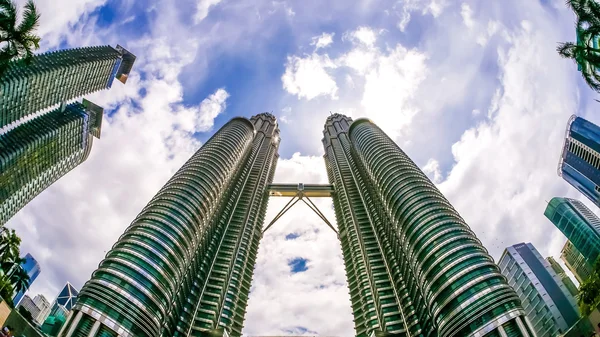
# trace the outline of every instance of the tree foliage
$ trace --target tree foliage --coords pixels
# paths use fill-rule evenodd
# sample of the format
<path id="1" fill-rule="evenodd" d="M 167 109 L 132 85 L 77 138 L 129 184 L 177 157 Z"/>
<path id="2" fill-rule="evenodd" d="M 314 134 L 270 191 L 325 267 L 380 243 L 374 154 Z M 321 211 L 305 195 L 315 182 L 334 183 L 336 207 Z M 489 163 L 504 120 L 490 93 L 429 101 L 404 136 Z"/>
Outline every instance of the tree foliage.
<path id="1" fill-rule="evenodd" d="M 600 50 L 598 47 L 598 39 L 600 36 L 600 5 L 594 0 L 568 0 L 567 4 L 575 13 L 577 17 L 576 26 L 578 38 L 577 43 L 568 42 L 559 44 L 557 50 L 560 56 L 573 60 L 579 65 L 583 77 L 587 84 L 594 90 L 600 92 L 600 76 L 598 72 L 600 69 Z"/>
<path id="2" fill-rule="evenodd" d="M 13 229 L 8 229 L 4 227 L 0 227 L 0 296 L 8 303 L 12 305 L 12 299 L 14 291 L 18 292 L 27 289 L 29 285 L 29 277 L 26 271 L 23 267 L 24 259 L 20 257 L 20 250 L 19 248 L 21 241 Z"/>
<path id="3" fill-rule="evenodd" d="M 578 302 L 581 313 L 584 316 L 588 316 L 600 303 L 600 259 L 599 257 L 595 264 L 592 272 L 590 277 L 580 285 L 579 292 L 579 297 Z"/>
<path id="4" fill-rule="evenodd" d="M 38 12 L 33 0 L 28 0 L 24 7 L 23 14 L 19 24 L 17 24 L 18 18 L 18 10 L 13 0 L 0 0 L 0 75 L 7 69 L 11 60 L 22 59 L 25 63 L 29 63 L 33 56 L 33 51 L 39 48 L 40 37 L 35 35 L 35 31 L 39 24 L 40 15 Z"/>

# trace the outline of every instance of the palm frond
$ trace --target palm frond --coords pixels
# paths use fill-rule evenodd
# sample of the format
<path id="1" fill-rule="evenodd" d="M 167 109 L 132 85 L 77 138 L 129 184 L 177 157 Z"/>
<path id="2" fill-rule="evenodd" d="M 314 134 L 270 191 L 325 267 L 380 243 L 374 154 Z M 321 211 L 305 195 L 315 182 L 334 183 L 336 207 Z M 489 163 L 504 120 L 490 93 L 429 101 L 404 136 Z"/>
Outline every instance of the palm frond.
<path id="1" fill-rule="evenodd" d="M 16 23 L 17 15 L 18 15 L 16 5 L 10 0 L 0 0 L 0 29 L 5 30 L 13 29 Z"/>
<path id="2" fill-rule="evenodd" d="M 21 34 L 27 35 L 31 34 L 31 31 L 35 29 L 39 24 L 40 15 L 37 11 L 36 7 L 32 0 L 29 0 L 26 4 L 23 14 L 23 18 L 22 22 L 18 25 L 17 31 Z"/>
<path id="3" fill-rule="evenodd" d="M 567 42 L 563 43 L 559 43 L 558 47 L 556 49 L 560 56 L 564 58 L 568 58 L 575 59 L 575 51 L 578 46 L 575 44 L 571 42 Z"/>

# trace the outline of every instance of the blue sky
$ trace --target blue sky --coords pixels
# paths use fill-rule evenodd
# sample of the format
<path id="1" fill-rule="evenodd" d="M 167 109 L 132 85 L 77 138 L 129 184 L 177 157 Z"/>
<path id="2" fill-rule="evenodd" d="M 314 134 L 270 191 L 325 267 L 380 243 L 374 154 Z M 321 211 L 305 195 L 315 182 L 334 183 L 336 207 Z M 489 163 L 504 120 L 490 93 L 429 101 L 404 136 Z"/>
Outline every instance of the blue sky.
<path id="1" fill-rule="evenodd" d="M 101 139 L 96 141 L 89 159 L 39 196 L 8 223 L 23 237 L 23 252 L 31 252 L 40 262 L 43 269 L 30 294 L 42 293 L 52 300 L 67 280 L 80 288 L 125 228 L 165 181 L 222 125 L 232 117 L 271 111 L 278 117 L 282 137 L 276 182 L 326 183 L 321 141 L 323 124 L 330 111 L 371 119 L 385 130 L 431 178 L 454 205 L 497 260 L 505 246 L 530 241 L 544 255 L 558 256 L 565 239 L 543 215 L 546 201 L 555 196 L 582 197 L 555 174 L 567 120 L 574 113 L 599 123 L 597 95 L 584 84 L 574 64 L 557 56 L 556 43 L 574 39 L 574 17 L 561 0 L 458 0 L 328 0 L 161 0 L 155 1 L 37 0 L 42 16 L 42 50 L 103 44 L 121 44 L 138 56 L 128 84 L 115 83 L 110 90 L 90 95 L 89 99 L 106 108 Z M 309 334 L 353 336 L 352 318 L 338 238 L 306 206 L 298 204 L 265 234 L 260 246 L 244 332 L 248 335 Z M 287 200 L 271 200 L 266 221 L 272 219 Z M 316 202 L 331 221 L 335 219 L 329 199 Z"/>

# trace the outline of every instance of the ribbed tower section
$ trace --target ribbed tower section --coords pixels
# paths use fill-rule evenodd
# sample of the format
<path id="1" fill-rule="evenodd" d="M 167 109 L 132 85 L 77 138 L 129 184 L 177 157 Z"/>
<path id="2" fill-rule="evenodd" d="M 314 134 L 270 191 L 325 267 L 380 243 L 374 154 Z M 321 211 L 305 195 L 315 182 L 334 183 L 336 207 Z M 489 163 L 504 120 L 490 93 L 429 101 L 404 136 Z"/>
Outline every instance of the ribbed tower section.
<path id="1" fill-rule="evenodd" d="M 373 197 L 372 204 L 366 203 L 368 208 L 376 208 L 379 204 L 386 218 L 379 223 L 372 222 L 376 234 L 393 241 L 385 252 L 389 259 L 397 262 L 400 269 L 398 277 L 404 280 L 408 289 L 408 295 L 422 327 L 433 327 L 434 335 L 447 337 L 456 336 L 500 336 L 504 337 L 533 336 L 526 320 L 519 299 L 475 235 L 456 211 L 421 170 L 410 159 L 381 129 L 368 120 L 362 119 L 353 122 L 348 131 L 351 147 L 350 151 L 366 187 L 358 190 Z M 335 180 L 336 198 L 341 200 L 339 183 Z M 360 266 L 349 265 L 353 261 L 346 261 L 346 268 L 361 270 Z M 349 274 L 349 284 L 354 283 Z M 405 290 L 401 288 L 396 290 L 400 293 Z M 400 307 L 401 312 L 409 311 Z M 422 334 L 430 334 L 422 329 Z M 342 172 L 342 179 L 347 179 Z M 363 286 L 362 291 L 369 288 Z"/>
<path id="2" fill-rule="evenodd" d="M 92 337 L 105 330 L 106 336 L 141 337 L 174 336 L 181 321 L 180 317 L 196 303 L 189 303 L 193 289 L 203 266 L 203 244 L 211 240 L 210 234 L 215 232 L 210 226 L 219 215 L 217 211 L 230 187 L 236 180 L 253 151 L 253 142 L 255 131 L 253 123 L 243 118 L 234 118 L 213 135 L 174 175 L 139 214 L 113 247 L 80 292 L 77 303 L 59 335 L 65 337 Z"/>
<path id="3" fill-rule="evenodd" d="M 249 291 L 268 199 L 268 186 L 272 181 L 278 156 L 279 130 L 274 116 L 265 112 L 249 119 L 235 118 L 220 129 L 167 183 L 141 212 L 111 250 L 79 294 L 78 301 L 59 337 L 94 337 L 98 336 L 145 337 L 241 336 Z"/>
<path id="4" fill-rule="evenodd" d="M 102 119 L 103 109 L 84 99 L 83 103 L 74 103 L 50 112 L 0 136 L 0 227 L 4 224 L 31 200 L 63 176 L 86 160 L 91 150 L 94 137 L 99 138 Z"/>
<path id="5" fill-rule="evenodd" d="M 330 182 L 335 186 L 334 205 L 350 292 L 356 335 L 362 337 L 377 335 L 416 336 L 424 333 L 422 322 L 426 320 L 426 313 L 420 313 L 423 318 L 419 320 L 417 311 L 412 304 L 404 278 L 400 273 L 397 257 L 391 252 L 394 242 L 384 230 L 385 215 L 377 210 L 375 200 L 370 194 L 366 183 L 359 170 L 351 153 L 352 146 L 348 135 L 351 119 L 342 115 L 335 114 L 328 118 L 325 125 L 323 142 L 325 150 L 325 162 Z"/>
<path id="6" fill-rule="evenodd" d="M 215 232 L 205 253 L 201 271 L 196 280 L 197 289 L 192 293 L 197 294 L 194 300 L 195 305 L 190 312 L 192 317 L 185 317 L 182 321 L 191 322 L 184 334 L 177 333 L 173 336 L 200 336 L 217 335 L 241 336 L 251 282 L 269 196 L 267 188 L 272 181 L 278 157 L 278 149 L 280 141 L 279 131 L 275 117 L 267 112 L 250 118 L 256 131 L 250 156 L 242 169 L 229 197 L 223 200 L 219 217 L 215 218 L 213 226 Z"/>
<path id="7" fill-rule="evenodd" d="M 29 64 L 25 64 L 21 61 L 12 61 L 7 69 L 0 77 L 0 129 L 42 110 L 63 102 L 100 90 L 110 88 L 115 78 L 125 83 L 136 57 L 118 45 L 115 49 L 110 46 L 93 46 L 95 47 L 77 48 L 50 52 L 34 56 Z"/>

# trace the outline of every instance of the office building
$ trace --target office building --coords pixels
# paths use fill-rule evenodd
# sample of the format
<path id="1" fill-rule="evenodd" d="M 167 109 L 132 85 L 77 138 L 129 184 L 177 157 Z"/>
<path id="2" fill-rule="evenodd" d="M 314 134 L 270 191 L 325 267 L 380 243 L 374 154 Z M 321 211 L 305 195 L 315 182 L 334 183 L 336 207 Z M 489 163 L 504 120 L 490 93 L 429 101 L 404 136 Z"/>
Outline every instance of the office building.
<path id="1" fill-rule="evenodd" d="M 33 301 L 38 308 L 40 313 L 36 316 L 34 316 L 35 321 L 39 323 L 38 324 L 42 325 L 50 313 L 52 305 L 43 295 L 39 294 L 33 300 Z"/>
<path id="2" fill-rule="evenodd" d="M 581 202 L 577 200 L 566 198 L 554 197 L 548 204 L 544 214 L 567 238 L 573 245 L 584 257 L 587 263 L 592 267 L 600 254 L 600 219 Z"/>
<path id="3" fill-rule="evenodd" d="M 600 206 L 600 127 L 580 117 L 573 115 L 568 122 L 566 133 L 566 137 L 558 169 L 559 175 L 598 206 Z"/>
<path id="4" fill-rule="evenodd" d="M 64 175 L 86 160 L 91 150 L 93 137 L 99 138 L 103 112 L 102 108 L 84 99 L 82 103 L 73 103 L 54 110 L 30 121 L 0 136 L 0 226 L 5 223 L 32 199 Z"/>
<path id="5" fill-rule="evenodd" d="M 571 295 L 576 298 L 578 294 L 578 288 L 567 274 L 560 264 L 552 257 L 547 257 L 546 259 L 550 266 L 556 274 L 561 280 L 563 284 Z"/>
<path id="6" fill-rule="evenodd" d="M 550 265 L 540 254 L 531 243 L 520 243 L 505 249 L 498 264 L 509 283 L 515 290 L 521 300 L 531 325 L 538 337 L 555 337 L 565 332 L 579 320 L 579 313 L 576 300 Z"/>
<path id="7" fill-rule="evenodd" d="M 235 117 L 216 132 L 164 186 L 135 219 L 81 290 L 78 300 L 59 336 L 93 336 L 97 334 L 143 337 L 166 337 L 218 335 L 240 336 L 259 242 L 268 199 L 267 186 L 272 180 L 278 155 L 279 131 L 274 115 L 263 113 L 248 119 Z"/>
<path id="8" fill-rule="evenodd" d="M 24 289 L 17 293 L 13 299 L 13 304 L 16 306 L 24 295 L 27 290 L 39 275 L 41 271 L 40 265 L 39 264 L 32 255 L 28 253 L 24 258 L 25 260 L 22 265 L 24 269 L 29 277 L 28 285 L 26 289 Z"/>
<path id="9" fill-rule="evenodd" d="M 40 312 L 40 310 L 36 304 L 34 302 L 28 295 L 24 295 L 19 303 L 18 307 L 20 308 L 21 307 L 28 311 L 32 316 L 34 318 L 38 316 Z"/>
<path id="10" fill-rule="evenodd" d="M 452 206 L 419 168 L 378 126 L 366 119 L 352 120 L 346 116 L 335 114 L 327 118 L 324 131 L 325 162 L 330 182 L 335 186 L 334 205 L 350 292 L 356 335 L 360 337 L 385 335 L 442 336 L 527 336 L 529 332 L 523 309 L 515 292 L 506 282 L 500 271 L 474 234 Z"/>
<path id="11" fill-rule="evenodd" d="M 77 297 L 80 292 L 68 282 L 66 284 L 58 295 L 54 302 L 53 308 L 50 314 L 55 316 L 57 306 L 62 306 L 67 312 L 71 310 L 77 301 Z"/>
<path id="12" fill-rule="evenodd" d="M 567 241 L 564 246 L 561 252 L 561 258 L 567 267 L 573 274 L 580 284 L 587 280 L 591 276 L 593 269 L 592 265 L 588 263 L 585 257 L 574 246 L 570 241 Z"/>
<path id="13" fill-rule="evenodd" d="M 34 117 L 35 113 L 59 104 L 99 90 L 110 88 L 114 78 L 125 83 L 135 61 L 135 56 L 120 46 L 115 48 L 108 46 L 97 46 L 55 51 L 34 56 L 30 64 L 25 65 L 22 61 L 13 61 L 0 79 L 0 130 L 13 127 L 24 120 Z"/>
<path id="14" fill-rule="evenodd" d="M 75 306 L 58 336 L 65 337 L 119 336 L 124 337 L 241 336 L 246 305 L 268 197 L 275 184 L 271 184 L 278 155 L 279 132 L 274 116 L 264 112 L 249 119 L 235 118 L 223 126 L 166 184 L 135 219 L 84 286 Z M 353 122 L 345 116 L 333 115 L 327 121 L 324 140 L 326 165 L 331 185 L 314 187 L 314 195 L 333 195 L 336 214 L 350 290 L 357 336 L 450 336 L 504 337 L 533 336 L 517 295 L 508 284 L 497 266 L 456 211 L 412 161 L 374 123 L 364 120 Z M 298 184 L 294 195 L 306 196 L 304 184 Z"/>

